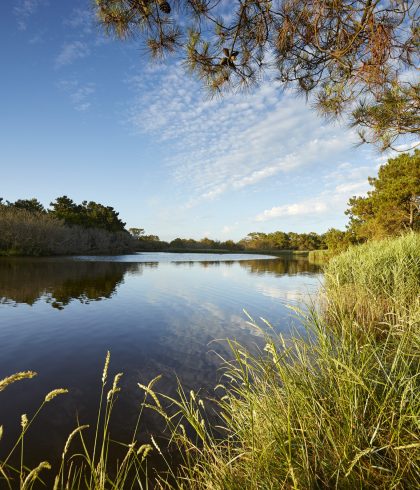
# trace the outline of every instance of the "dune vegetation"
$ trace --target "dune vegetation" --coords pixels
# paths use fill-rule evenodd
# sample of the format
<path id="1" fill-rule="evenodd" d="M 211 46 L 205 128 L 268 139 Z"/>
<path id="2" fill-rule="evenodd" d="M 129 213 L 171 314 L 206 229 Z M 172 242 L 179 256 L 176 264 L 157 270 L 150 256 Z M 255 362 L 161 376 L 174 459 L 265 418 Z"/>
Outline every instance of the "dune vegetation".
<path id="1" fill-rule="evenodd" d="M 49 255 L 91 254 L 112 254 L 129 252 L 133 250 L 133 238 L 124 228 L 125 223 L 119 221 L 115 212 L 110 208 L 94 203 L 86 203 L 86 205 L 77 205 L 65 196 L 57 199 L 56 205 L 50 210 L 46 211 L 36 199 L 28 200 L 19 200 L 14 203 L 3 203 L 0 199 L 0 255 L 44 256 Z M 64 198 L 65 203 L 61 202 Z"/>

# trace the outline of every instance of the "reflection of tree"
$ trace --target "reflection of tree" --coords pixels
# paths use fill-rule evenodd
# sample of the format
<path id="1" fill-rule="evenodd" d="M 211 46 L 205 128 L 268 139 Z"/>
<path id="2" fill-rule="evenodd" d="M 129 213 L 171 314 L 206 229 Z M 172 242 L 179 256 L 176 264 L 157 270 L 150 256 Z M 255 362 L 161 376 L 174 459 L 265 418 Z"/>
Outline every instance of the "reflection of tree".
<path id="1" fill-rule="evenodd" d="M 291 259 L 281 258 L 276 259 L 256 260 L 248 260 L 240 262 L 241 267 L 245 268 L 251 274 L 263 275 L 267 274 L 276 276 L 291 275 L 295 275 L 301 273 L 315 273 L 320 272 L 320 267 L 308 261 L 307 258 L 295 258 Z"/>
<path id="2" fill-rule="evenodd" d="M 83 303 L 109 298 L 115 293 L 117 287 L 121 284 L 126 273 L 141 274 L 144 267 L 156 267 L 157 263 L 136 263 L 92 261 L 57 260 L 41 259 L 0 259 L 0 298 L 2 302 L 12 301 L 18 303 L 25 303 L 31 305 L 42 297 L 55 308 L 61 309 L 68 305 L 72 299 L 76 299 Z"/>

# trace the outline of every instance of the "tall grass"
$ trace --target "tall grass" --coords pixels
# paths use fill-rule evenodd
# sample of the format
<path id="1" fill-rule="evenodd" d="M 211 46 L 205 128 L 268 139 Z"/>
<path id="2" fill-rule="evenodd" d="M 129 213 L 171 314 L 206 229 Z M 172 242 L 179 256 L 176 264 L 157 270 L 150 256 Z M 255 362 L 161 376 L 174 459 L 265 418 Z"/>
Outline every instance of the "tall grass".
<path id="1" fill-rule="evenodd" d="M 353 247 L 341 254 L 331 259 L 325 272 L 325 277 L 330 313 L 353 317 L 367 327 L 373 323 L 379 326 L 381 322 L 395 322 L 399 320 L 405 321 L 417 316 L 420 306 L 420 233 L 410 233 L 400 238 L 369 242 L 363 245 Z M 391 316 L 397 317 L 391 320 Z"/>
<path id="2" fill-rule="evenodd" d="M 308 328 L 305 337 L 296 336 L 286 339 L 266 328 L 266 347 L 260 356 L 253 356 L 241 345 L 231 343 L 234 360 L 226 363 L 225 382 L 219 388 L 222 392 L 218 404 L 219 419 L 217 436 L 206 420 L 205 403 L 194 394 L 187 395 L 181 391 L 179 398 L 169 400 L 178 407 L 178 416 L 170 421 L 173 440 L 184 457 L 176 486 L 163 481 L 162 486 L 169 488 L 202 489 L 263 489 L 294 488 L 299 489 L 420 488 L 420 311 L 418 302 L 420 270 L 418 235 L 408 235 L 403 238 L 365 245 L 351 250 L 333 260 L 326 270 L 326 299 L 322 302 L 323 308 L 310 308 L 309 313 L 297 312 Z"/>
<path id="3" fill-rule="evenodd" d="M 266 345 L 259 355 L 252 355 L 240 344 L 231 341 L 232 359 L 226 361 L 223 381 L 216 389 L 215 400 L 203 400 L 196 392 L 185 393 L 180 384 L 177 398 L 157 394 L 154 389 L 155 379 L 146 386 L 139 384 L 144 400 L 131 441 L 124 446 L 125 454 L 118 462 L 110 458 L 109 423 L 118 389 L 119 375 L 115 377 L 110 389 L 106 388 L 109 356 L 105 364 L 94 439 L 90 446 L 84 438 L 85 426 L 78 426 L 70 436 L 63 451 L 61 467 L 56 471 L 55 488 L 63 490 L 69 488 L 106 489 L 147 488 L 148 480 L 143 459 L 152 450 L 165 460 L 165 453 L 152 437 L 150 444 L 140 445 L 136 439 L 142 409 L 148 408 L 160 414 L 170 433 L 169 445 L 181 456 L 182 463 L 176 470 L 167 464 L 168 471 L 156 476 L 153 488 L 209 489 L 213 490 L 246 489 L 409 489 L 420 488 L 420 377 L 419 236 L 411 234 L 401 238 L 360 246 L 332 260 L 327 267 L 325 296 L 321 302 L 305 311 L 294 310 L 306 326 L 306 333 L 286 338 L 274 332 L 266 321 L 262 328 L 250 317 L 250 324 L 265 334 Z M 29 488 L 50 465 L 43 460 L 34 470 L 24 467 L 24 435 L 37 414 L 29 420 L 22 418 L 22 435 L 10 452 L 21 450 L 21 465 L 15 472 L 8 466 L 9 458 L 0 463 L 0 478 L 8 484 L 17 481 L 22 489 Z M 10 383 L 35 374 L 19 373 L 0 382 L 0 392 Z M 82 446 L 80 451 L 70 451 L 76 436 Z M 168 403 L 172 406 L 170 414 L 164 408 Z"/>
<path id="4" fill-rule="evenodd" d="M 32 469 L 24 465 L 25 441 L 28 430 L 35 422 L 42 409 L 56 397 L 67 393 L 68 389 L 56 389 L 47 394 L 33 415 L 21 414 L 21 433 L 8 452 L 6 457 L 0 461 L 0 489 L 32 489 L 34 485 L 41 484 L 45 488 L 45 481 L 50 482 L 53 490 L 88 489 L 102 490 L 109 489 L 118 490 L 136 488 L 141 490 L 149 488 L 146 459 L 153 448 L 151 444 L 139 444 L 137 440 L 140 421 L 146 399 L 145 395 L 131 439 L 128 443 L 120 443 L 113 440 L 109 430 L 110 422 L 119 389 L 119 383 L 123 373 L 118 373 L 110 384 L 108 378 L 108 371 L 111 353 L 107 353 L 101 381 L 101 390 L 96 421 L 91 426 L 78 424 L 69 435 L 63 449 L 58 467 L 54 467 L 47 461 L 42 461 Z M 36 372 L 28 371 L 14 374 L 0 381 L 0 391 L 5 390 L 12 383 L 36 376 Z M 120 458 L 110 457 L 112 446 L 118 446 Z M 44 475 L 48 470 L 51 474 L 47 479 Z M 0 426 L 0 441 L 4 428 Z M 20 465 L 16 466 L 15 460 L 20 459 Z M 90 435 L 89 442 L 85 434 Z M 151 388 L 153 382 L 148 385 Z"/>

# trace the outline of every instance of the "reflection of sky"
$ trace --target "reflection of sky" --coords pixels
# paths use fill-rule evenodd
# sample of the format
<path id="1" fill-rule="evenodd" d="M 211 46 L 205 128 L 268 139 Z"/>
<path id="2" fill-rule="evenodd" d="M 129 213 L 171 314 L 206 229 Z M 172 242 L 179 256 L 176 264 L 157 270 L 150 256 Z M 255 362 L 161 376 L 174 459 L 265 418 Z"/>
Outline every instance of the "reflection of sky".
<path id="1" fill-rule="evenodd" d="M 314 291 L 319 283 L 319 275 L 310 273 L 278 276 L 270 273 L 268 261 L 266 272 L 243 266 L 243 262 L 201 264 L 196 262 L 176 263 L 165 261 L 158 264 L 126 264 L 121 268 L 114 262 L 111 270 L 124 274 L 100 276 L 108 267 L 90 267 L 73 265 L 76 279 L 69 281 L 68 270 L 70 260 L 56 263 L 60 270 L 53 287 L 64 294 L 77 291 L 78 279 L 82 288 L 101 294 L 103 287 L 100 279 L 113 277 L 116 282 L 106 285 L 109 291 L 114 284 L 115 290 L 106 300 L 84 303 L 73 299 L 60 310 L 51 308 L 43 296 L 31 305 L 23 303 L 0 305 L 0 379 L 14 372 L 31 369 L 40 373 L 39 377 L 26 383 L 24 391 L 17 388 L 2 396 L 2 423 L 9 425 L 15 414 L 28 412 L 49 390 L 62 386 L 71 389 L 66 399 L 67 422 L 72 430 L 77 406 L 82 423 L 89 423 L 96 408 L 98 383 L 106 350 L 112 351 L 111 373 L 124 371 L 121 422 L 122 432 L 139 400 L 136 382 L 147 382 L 156 375 L 163 374 L 158 389 L 173 394 L 176 373 L 186 389 L 209 388 L 215 386 L 220 378 L 220 361 L 213 351 L 226 358 L 231 356 L 226 339 L 236 340 L 251 348 L 261 344 L 260 333 L 250 325 L 243 309 L 257 320 L 262 317 L 269 321 L 277 331 L 287 332 L 292 323 L 291 312 L 284 304 L 296 302 L 307 290 Z M 12 291 L 19 287 L 19 270 L 17 260 Z M 22 262 L 22 278 L 27 280 L 28 263 Z M 37 277 L 37 291 L 45 290 L 41 278 Z M 35 444 L 48 445 L 40 433 Z M 0 281 L 7 290 L 7 273 Z M 54 268 L 49 261 L 49 282 Z M 66 291 L 66 284 L 71 284 L 71 292 Z"/>
<path id="2" fill-rule="evenodd" d="M 138 253 L 130 255 L 110 256 L 80 256 L 74 257 L 78 260 L 90 261 L 123 262 L 141 262 L 152 263 L 157 262 L 161 263 L 172 262 L 180 263 L 199 262 L 211 262 L 215 261 L 219 262 L 236 261 L 241 261 L 255 259 L 259 259 L 260 260 L 273 258 L 272 256 L 253 254 L 233 254 L 199 253 L 192 253 L 149 252 L 145 253 Z"/>

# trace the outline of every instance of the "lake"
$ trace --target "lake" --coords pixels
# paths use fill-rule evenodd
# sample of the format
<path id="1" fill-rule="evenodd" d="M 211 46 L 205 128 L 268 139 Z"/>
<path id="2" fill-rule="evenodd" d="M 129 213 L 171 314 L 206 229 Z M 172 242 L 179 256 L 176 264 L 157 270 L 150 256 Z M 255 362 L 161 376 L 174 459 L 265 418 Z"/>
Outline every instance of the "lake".
<path id="1" fill-rule="evenodd" d="M 0 393 L 0 425 L 4 425 L 4 435 L 0 447 L 0 457 L 10 448 L 10 441 L 19 434 L 21 414 L 34 412 L 48 392 L 56 388 L 68 388 L 70 393 L 57 398 L 47 405 L 28 434 L 26 448 L 29 463 L 59 457 L 68 434 L 77 424 L 76 420 L 94 425 L 99 397 L 103 364 L 107 350 L 111 350 L 110 379 L 118 372 L 124 372 L 121 382 L 122 390 L 114 414 L 112 432 L 116 440 L 129 440 L 142 398 L 137 382 L 145 384 L 159 374 L 163 375 L 156 390 L 174 395 L 177 376 L 186 390 L 201 390 L 214 396 L 213 387 L 221 380 L 220 360 L 217 354 L 229 359 L 230 351 L 225 339 L 236 339 L 252 350 L 264 345 L 261 334 L 248 323 L 243 308 L 254 318 L 262 317 L 268 320 L 276 331 L 287 334 L 299 325 L 287 305 L 299 305 L 308 294 L 315 294 L 322 277 L 319 268 L 303 258 L 277 258 L 250 255 L 144 253 L 132 255 L 103 257 L 34 258 L 0 258 L 0 379 L 18 371 L 35 370 L 38 377 L 16 383 Z M 141 436 L 145 439 L 161 430 L 160 421 L 146 414 L 142 424 Z"/>

